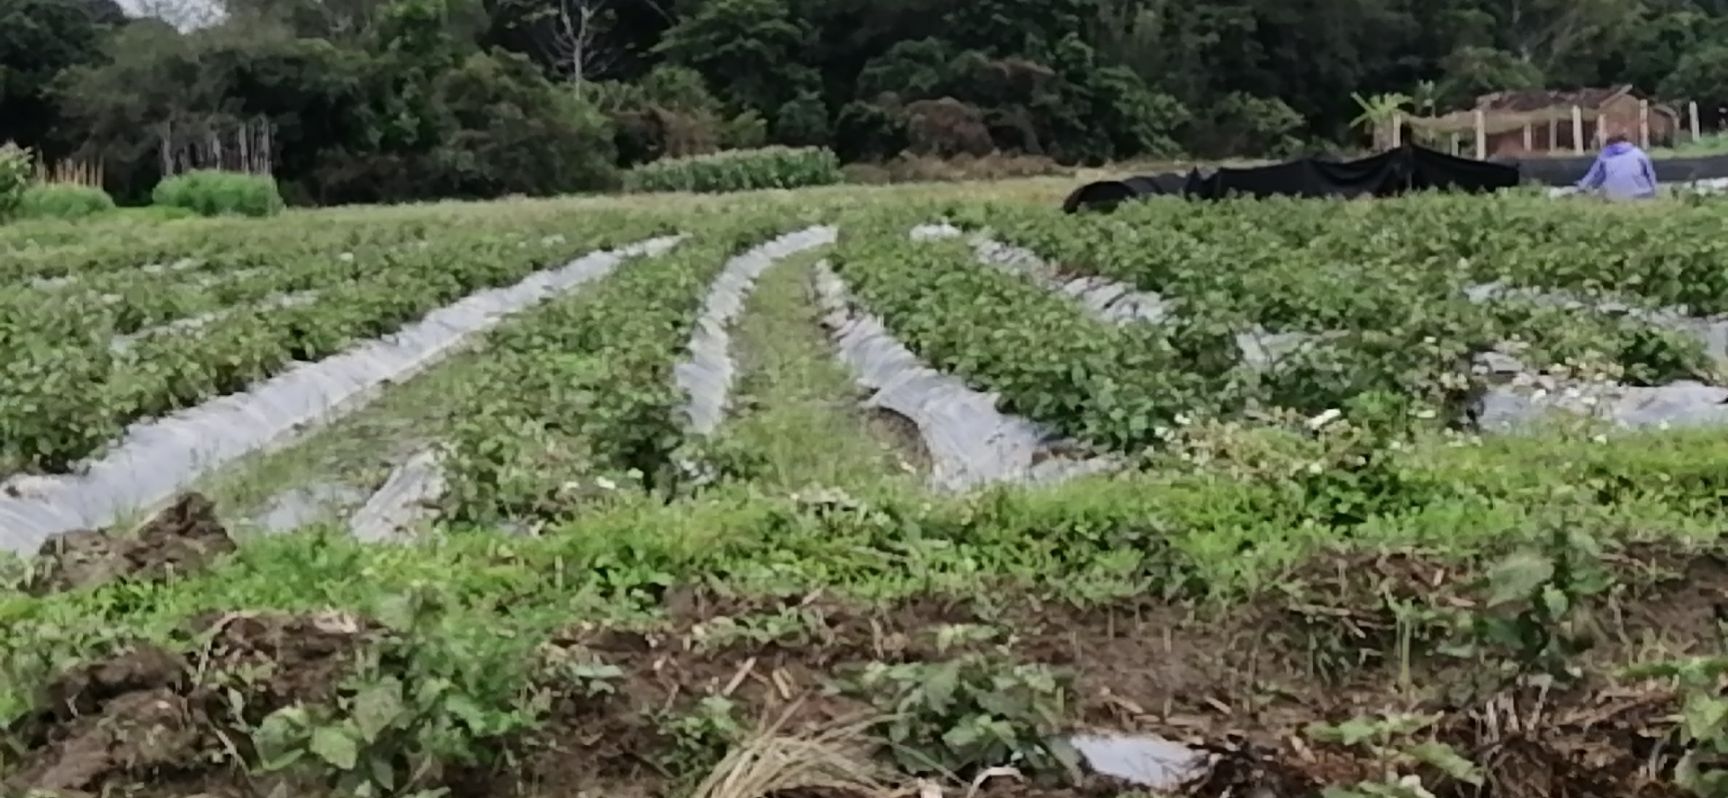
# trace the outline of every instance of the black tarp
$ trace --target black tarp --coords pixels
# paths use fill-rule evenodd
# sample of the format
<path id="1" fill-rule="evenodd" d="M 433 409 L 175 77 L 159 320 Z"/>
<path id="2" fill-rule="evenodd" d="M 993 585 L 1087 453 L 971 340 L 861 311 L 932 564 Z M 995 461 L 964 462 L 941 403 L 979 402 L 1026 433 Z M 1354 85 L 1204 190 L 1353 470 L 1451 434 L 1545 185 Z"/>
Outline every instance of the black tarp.
<path id="1" fill-rule="evenodd" d="M 1517 166 L 1466 159 L 1416 146 L 1407 146 L 1359 160 L 1343 162 L 1306 158 L 1268 166 L 1247 168 L 1221 168 L 1204 177 L 1196 170 L 1185 175 L 1169 174 L 1097 182 L 1080 187 L 1065 200 L 1064 209 L 1070 213 L 1083 209 L 1108 210 L 1127 200 L 1162 195 L 1179 195 L 1191 199 L 1217 199 L 1230 196 L 1351 197 L 1367 196 L 1386 197 L 1418 190 L 1439 189 L 1481 193 L 1513 187 L 1521 181 Z"/>
<path id="2" fill-rule="evenodd" d="M 1570 186 L 1581 180 L 1595 161 L 1595 154 L 1575 157 L 1537 157 L 1522 159 L 1506 159 L 1498 162 L 1518 168 L 1526 181 L 1549 186 Z M 1728 156 L 1703 156 L 1699 157 L 1668 157 L 1652 159 L 1659 183 L 1684 183 L 1715 178 L 1728 178 Z"/>
<path id="3" fill-rule="evenodd" d="M 1196 171 L 1187 174 L 1167 173 L 1158 175 L 1129 177 L 1119 180 L 1098 181 L 1081 186 L 1065 199 L 1063 207 L 1065 212 L 1073 213 L 1080 209 L 1109 211 L 1123 202 L 1155 196 L 1185 196 L 1190 186 L 1201 179 Z"/>

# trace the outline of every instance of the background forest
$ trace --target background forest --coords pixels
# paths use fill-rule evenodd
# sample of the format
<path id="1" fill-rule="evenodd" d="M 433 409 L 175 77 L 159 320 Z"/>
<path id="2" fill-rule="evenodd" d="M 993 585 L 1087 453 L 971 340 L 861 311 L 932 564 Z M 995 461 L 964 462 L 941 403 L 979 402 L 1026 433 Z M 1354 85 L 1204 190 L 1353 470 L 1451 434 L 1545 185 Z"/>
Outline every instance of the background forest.
<path id="1" fill-rule="evenodd" d="M 101 159 L 112 190 L 125 199 L 147 191 L 159 176 L 163 132 L 261 118 L 274 131 L 275 173 L 291 201 L 326 203 L 551 193 L 611 187 L 622 168 L 659 157 L 776 143 L 829 146 L 847 161 L 882 160 L 906 151 L 933 156 L 1015 151 L 1075 163 L 1160 155 L 1271 155 L 1352 141 L 1353 93 L 1403 92 L 1441 111 L 1486 90 L 1626 84 L 1665 99 L 1728 104 L 1728 0 L 219 0 L 148 0 L 130 16 L 111 0 L 0 0 L 0 134 L 52 158 Z"/>

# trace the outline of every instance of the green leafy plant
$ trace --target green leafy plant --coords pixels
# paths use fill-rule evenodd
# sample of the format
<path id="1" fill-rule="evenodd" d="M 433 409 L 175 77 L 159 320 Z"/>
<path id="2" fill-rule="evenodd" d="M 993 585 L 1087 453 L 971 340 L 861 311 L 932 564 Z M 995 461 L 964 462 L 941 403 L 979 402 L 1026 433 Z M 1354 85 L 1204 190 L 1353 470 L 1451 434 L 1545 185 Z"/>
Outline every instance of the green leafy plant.
<path id="1" fill-rule="evenodd" d="M 668 747 L 661 757 L 661 764 L 667 771 L 678 775 L 681 781 L 692 785 L 724 758 L 730 749 L 744 738 L 746 730 L 736 716 L 737 704 L 722 696 L 710 695 L 704 697 L 686 712 L 666 714 L 659 719 L 660 734 L 668 743 Z"/>
<path id="2" fill-rule="evenodd" d="M 419 715 L 405 698 L 403 685 L 391 677 L 364 686 L 344 700 L 340 712 L 296 705 L 279 710 L 266 717 L 252 736 L 263 769 L 269 771 L 286 770 L 314 763 L 337 773 L 333 786 L 346 794 L 360 796 L 393 795 L 414 787 L 414 774 L 401 784 L 397 759 L 402 747 L 413 743 L 409 740 Z M 414 704 L 429 704 L 434 697 L 419 693 L 411 697 Z M 447 794 L 442 790 L 415 793 L 426 798 Z"/>
<path id="3" fill-rule="evenodd" d="M 1030 772 L 1078 778 L 1078 754 L 1059 736 L 1067 711 L 1067 680 L 1043 665 L 1009 664 L 980 652 L 937 663 L 872 664 L 843 688 L 869 701 L 890 717 L 883 733 L 896 761 L 913 773 L 950 773 L 965 776 L 987 768 L 1011 764 Z"/>
<path id="4" fill-rule="evenodd" d="M 1595 636 L 1588 600 L 1607 591 L 1613 583 L 1600 564 L 1600 545 L 1589 536 L 1558 528 L 1551 532 L 1543 548 L 1519 551 L 1502 558 L 1489 569 L 1486 578 L 1487 598 L 1479 611 L 1464 611 L 1458 618 L 1459 637 L 1445 650 L 1459 656 L 1492 656 L 1517 673 L 1535 672 L 1563 678 L 1576 676 L 1576 656 L 1588 647 Z"/>
<path id="5" fill-rule="evenodd" d="M 816 641 L 821 633 L 827 631 L 826 621 L 820 611 L 809 607 L 785 607 L 773 612 L 749 614 L 736 617 L 722 616 L 709 619 L 693 630 L 690 636 L 704 648 L 720 650 L 739 645 L 759 646 L 776 645 L 791 647 L 809 645 Z"/>
<path id="6" fill-rule="evenodd" d="M 531 687 L 526 642 L 470 622 L 439 590 L 423 586 L 377 597 L 371 609 L 388 631 L 375 647 L 363 650 L 333 705 L 293 704 L 270 713 L 251 731 L 260 769 L 311 775 L 347 796 L 407 795 L 428 798 L 447 794 L 439 785 L 445 767 L 482 761 L 490 741 L 530 728 L 547 708 L 547 700 Z"/>
<path id="7" fill-rule="evenodd" d="M 568 687 L 581 697 L 600 698 L 617 692 L 617 683 L 624 678 L 624 671 L 617 666 L 604 662 L 591 653 L 579 648 L 548 646 L 543 649 L 543 659 L 537 681 L 556 687 Z"/>
<path id="8" fill-rule="evenodd" d="M 1484 776 L 1479 766 L 1460 754 L 1450 745 L 1431 738 L 1415 739 L 1438 721 L 1440 717 L 1405 714 L 1387 714 L 1376 718 L 1355 718 L 1336 725 L 1316 723 L 1307 727 L 1304 734 L 1314 741 L 1349 748 L 1360 748 L 1370 753 L 1386 772 L 1383 780 L 1346 787 L 1332 787 L 1322 793 L 1327 798 L 1430 798 L 1433 794 L 1428 791 L 1420 774 L 1407 772 L 1414 769 L 1423 769 L 1451 781 L 1479 788 L 1484 784 Z"/>
<path id="9" fill-rule="evenodd" d="M 1722 798 L 1728 795 L 1728 700 L 1723 697 L 1724 676 L 1728 676 L 1728 657 L 1710 656 L 1640 666 L 1629 669 L 1626 675 L 1631 678 L 1673 680 L 1679 687 L 1683 696 L 1679 725 L 1674 734 L 1684 753 L 1674 770 L 1674 783 L 1698 798 Z"/>

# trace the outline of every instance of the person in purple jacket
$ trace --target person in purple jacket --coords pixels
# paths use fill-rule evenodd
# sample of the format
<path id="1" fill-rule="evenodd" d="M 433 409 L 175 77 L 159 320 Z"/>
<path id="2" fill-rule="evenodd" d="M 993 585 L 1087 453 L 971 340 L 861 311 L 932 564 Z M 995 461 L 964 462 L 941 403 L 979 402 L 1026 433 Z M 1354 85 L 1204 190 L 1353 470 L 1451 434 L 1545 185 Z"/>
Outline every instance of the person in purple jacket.
<path id="1" fill-rule="evenodd" d="M 1652 162 L 1642 150 L 1629 142 L 1625 135 L 1615 134 L 1609 138 L 1606 146 L 1583 179 L 1577 185 L 1578 189 L 1585 192 L 1599 191 L 1611 200 L 1651 199 L 1657 195 L 1657 181 Z"/>

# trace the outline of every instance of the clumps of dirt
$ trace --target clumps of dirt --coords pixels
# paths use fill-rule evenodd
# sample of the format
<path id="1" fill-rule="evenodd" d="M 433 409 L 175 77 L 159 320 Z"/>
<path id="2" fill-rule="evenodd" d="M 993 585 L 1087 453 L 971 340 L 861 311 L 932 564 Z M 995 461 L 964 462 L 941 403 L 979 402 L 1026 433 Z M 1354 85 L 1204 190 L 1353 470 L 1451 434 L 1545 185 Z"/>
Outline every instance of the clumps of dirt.
<path id="1" fill-rule="evenodd" d="M 69 796 L 102 795 L 148 787 L 151 795 L 253 795 L 252 785 L 243 774 L 251 750 L 247 730 L 273 710 L 294 704 L 328 702 L 372 633 L 357 620 L 334 613 L 309 617 L 233 614 L 197 626 L 209 642 L 205 648 L 185 657 L 152 645 L 136 645 L 103 659 L 66 670 L 44 690 L 39 711 L 14 726 L 13 737 L 23 743 L 18 766 L 0 786 L 0 795 L 21 795 L 33 789 Z M 232 695 L 242 698 L 237 715 Z"/>
<path id="2" fill-rule="evenodd" d="M 76 531 L 48 540 L 39 551 L 37 576 L 31 581 L 30 590 L 38 594 L 100 585 L 119 580 L 158 581 L 200 570 L 217 557 L 233 551 L 235 545 L 216 516 L 214 505 L 201 494 L 187 493 L 142 526 L 135 535 L 120 535 L 90 530 Z"/>
<path id="3" fill-rule="evenodd" d="M 1484 673 L 1485 663 L 1436 657 L 1415 664 L 1414 683 L 1399 679 L 1395 603 L 1465 608 L 1481 603 L 1482 574 L 1416 553 L 1390 553 L 1313 561 L 1296 574 L 1289 592 L 1235 610 L 1206 612 L 1149 600 L 1089 609 L 1047 604 L 1007 607 L 925 599 L 870 609 L 823 599 L 748 600 L 683 589 L 668 592 L 670 623 L 653 635 L 632 635 L 629 651 L 646 652 L 649 672 L 699 674 L 679 681 L 687 692 L 725 685 L 742 664 L 796 675 L 801 684 L 819 683 L 861 663 L 939 661 L 969 650 L 1001 650 L 1013 661 L 1046 664 L 1073 675 L 1075 719 L 1082 728 L 1109 733 L 1146 733 L 1186 744 L 1205 756 L 1206 767 L 1181 793 L 1202 798 L 1251 795 L 1275 798 L 1318 795 L 1323 788 L 1382 782 L 1398 744 L 1443 743 L 1474 767 L 1482 784 L 1454 777 L 1436 766 L 1405 758 L 1397 768 L 1440 798 L 1629 796 L 1664 798 L 1683 794 L 1673 783 L 1673 716 L 1681 702 L 1671 685 L 1620 681 L 1608 661 L 1626 662 L 1626 649 L 1593 651 L 1580 680 Z M 1622 608 L 1628 617 L 1653 618 L 1646 603 L 1674 617 L 1686 630 L 1714 617 L 1727 570 L 1696 554 L 1664 561 L 1663 574 Z M 1310 725 L 1374 721 L 1407 712 L 1433 720 L 1400 742 L 1376 747 L 1322 742 L 1309 733 Z M 979 794 L 1071 798 L 1127 789 L 1094 777 L 1075 787 L 1010 781 L 988 786 Z M 776 619 L 797 629 L 791 638 L 713 631 L 727 618 Z M 1338 639 L 1351 651 L 1350 663 L 1319 663 L 1316 639 Z M 973 646 L 951 632 L 967 625 L 997 630 Z M 742 691 L 747 716 L 757 717 L 766 695 Z M 1625 568 L 1652 571 L 1649 552 L 1630 552 Z"/>
<path id="4" fill-rule="evenodd" d="M 202 674 L 214 673 L 243 680 L 247 694 L 245 713 L 247 722 L 257 722 L 272 711 L 299 703 L 314 704 L 331 703 L 342 680 L 352 671 L 357 653 L 375 643 L 381 632 L 367 622 L 345 613 L 326 612 L 307 616 L 262 615 L 247 613 L 230 614 L 198 625 L 211 635 L 198 665 Z"/>
<path id="5" fill-rule="evenodd" d="M 1593 686 L 1555 692 L 1543 680 L 1533 680 L 1474 708 L 1448 708 L 1427 704 L 1401 708 L 1433 717 L 1434 723 L 1407 737 L 1397 736 L 1354 745 L 1314 741 L 1299 727 L 1290 728 L 1281 741 L 1267 747 L 1235 739 L 1196 745 L 1211 754 L 1208 772 L 1188 786 L 1186 794 L 1205 798 L 1253 794 L 1294 797 L 1318 794 L 1322 788 L 1386 783 L 1389 764 L 1396 762 L 1401 778 L 1417 778 L 1426 794 L 1447 798 L 1524 798 L 1614 798 L 1618 796 L 1673 798 L 1687 794 L 1668 777 L 1681 752 L 1662 748 L 1671 733 L 1676 696 L 1661 686 Z M 1444 745 L 1472 769 L 1465 775 L 1403 754 L 1419 745 Z M 1316 707 L 1316 722 L 1359 722 L 1366 717 L 1341 707 Z M 1397 711 L 1397 704 L 1386 703 L 1385 711 Z"/>
<path id="6" fill-rule="evenodd" d="M 191 672 L 183 659 L 154 647 L 141 646 L 106 660 L 72 669 L 48 689 L 50 700 L 42 717 L 33 720 L 34 733 L 25 738 L 28 748 L 16 773 L 1 785 L 7 794 L 23 794 L 27 790 L 100 792 L 111 783 L 157 782 L 187 768 L 198 769 L 210 722 L 199 701 L 187 698 Z"/>

